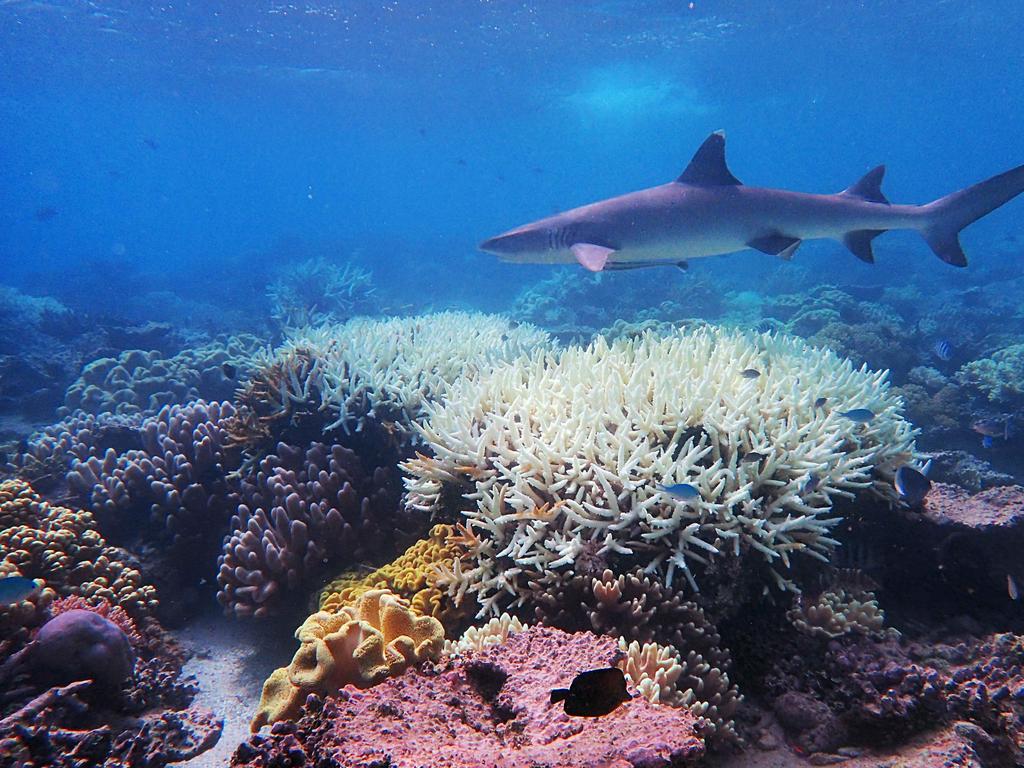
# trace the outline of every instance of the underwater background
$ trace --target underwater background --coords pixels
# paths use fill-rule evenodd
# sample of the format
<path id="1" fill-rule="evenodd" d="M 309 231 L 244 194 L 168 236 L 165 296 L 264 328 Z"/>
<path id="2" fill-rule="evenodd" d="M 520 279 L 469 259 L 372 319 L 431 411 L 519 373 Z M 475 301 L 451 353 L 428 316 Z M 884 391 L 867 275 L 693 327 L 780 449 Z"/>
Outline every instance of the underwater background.
<path id="1" fill-rule="evenodd" d="M 494 234 L 577 206 L 675 179 L 710 132 L 725 130 L 729 167 L 746 185 L 836 193 L 884 162 L 884 194 L 896 204 L 924 204 L 1024 163 L 1024 9 L 1019 2 L 504 2 L 270 3 L 6 2 L 0 2 L 0 693 L 0 765 L 801 765 L 1024 765 L 1024 565 L 1024 201 L 1012 200 L 962 232 L 967 268 L 943 264 L 916 232 L 886 232 L 866 265 L 835 240 L 808 240 L 790 262 L 752 250 L 690 262 L 688 268 L 591 273 L 576 265 L 506 264 L 476 247 Z M 547 699 L 581 671 L 620 665 L 636 698 L 582 722 Z M 427 725 L 448 722 L 450 744 Z"/>

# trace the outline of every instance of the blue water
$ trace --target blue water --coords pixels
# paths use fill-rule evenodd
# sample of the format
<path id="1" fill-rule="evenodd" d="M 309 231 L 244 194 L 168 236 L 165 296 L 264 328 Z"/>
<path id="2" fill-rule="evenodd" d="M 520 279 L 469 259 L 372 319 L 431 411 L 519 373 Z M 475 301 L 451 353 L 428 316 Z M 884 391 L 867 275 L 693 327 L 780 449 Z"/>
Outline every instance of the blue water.
<path id="1" fill-rule="evenodd" d="M 674 178 L 710 130 L 727 129 L 730 168 L 745 183 L 826 192 L 844 188 L 877 162 L 889 164 L 884 189 L 893 202 L 924 202 L 1018 164 L 1024 159 L 1023 7 L 1017 2 L 694 2 L 518 3 L 461 1 L 439 3 L 278 3 L 4 2 L 0 8 L 0 247 L 5 282 L 81 304 L 118 307 L 120 295 L 147 287 L 239 303 L 262 291 L 268 275 L 307 252 L 359 259 L 398 300 L 506 306 L 517 285 L 550 273 L 549 268 L 508 266 L 474 250 L 481 238 L 558 210 Z M 829 270 L 837 259 L 850 279 L 904 280 L 954 269 L 939 263 L 913 235 L 893 234 L 878 242 L 879 267 L 860 265 L 836 243 L 809 244 L 798 257 L 813 269 Z M 1011 233 L 1024 234 L 1022 207 L 1011 205 L 968 230 L 963 243 L 976 264 L 993 258 L 992 245 Z M 752 284 L 775 260 L 751 252 L 703 268 L 732 288 Z M 40 222 L 35 212 L 50 207 L 58 214 Z"/>

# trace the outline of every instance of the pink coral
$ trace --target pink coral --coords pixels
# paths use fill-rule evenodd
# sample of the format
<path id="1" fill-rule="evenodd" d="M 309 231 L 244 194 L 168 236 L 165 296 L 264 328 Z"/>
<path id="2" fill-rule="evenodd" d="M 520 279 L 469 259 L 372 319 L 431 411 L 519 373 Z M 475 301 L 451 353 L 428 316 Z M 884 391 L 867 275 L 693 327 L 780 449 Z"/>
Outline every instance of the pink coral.
<path id="1" fill-rule="evenodd" d="M 259 768 L 275 765 L 308 766 L 329 764 L 343 768 L 443 766 L 454 768 L 485 765 L 503 768 L 552 765 L 565 767 L 650 768 L 689 765 L 704 753 L 702 741 L 695 733 L 696 719 L 687 710 L 660 706 L 638 696 L 601 718 L 573 718 L 549 704 L 550 689 L 567 686 L 578 672 L 614 664 L 621 655 L 616 640 L 587 633 L 569 634 L 555 629 L 535 627 L 511 637 L 507 642 L 465 658 L 455 658 L 434 667 L 410 671 L 363 692 L 348 688 L 325 702 L 311 696 L 298 723 L 277 723 L 268 735 L 256 735 L 237 749 L 232 765 Z"/>

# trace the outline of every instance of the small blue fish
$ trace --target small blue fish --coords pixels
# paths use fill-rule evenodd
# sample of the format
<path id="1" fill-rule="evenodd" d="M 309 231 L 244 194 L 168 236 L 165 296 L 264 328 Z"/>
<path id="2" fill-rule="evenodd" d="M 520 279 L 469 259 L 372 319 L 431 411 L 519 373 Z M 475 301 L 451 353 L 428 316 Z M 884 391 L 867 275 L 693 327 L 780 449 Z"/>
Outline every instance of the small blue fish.
<path id="1" fill-rule="evenodd" d="M 839 413 L 839 415 L 857 423 L 865 423 L 869 422 L 875 417 L 875 413 L 869 409 L 865 408 L 858 408 Z"/>
<path id="2" fill-rule="evenodd" d="M 989 435 L 984 435 L 982 438 L 982 444 L 983 448 L 987 449 L 991 449 L 993 447 L 994 441 L 993 437 Z"/>
<path id="3" fill-rule="evenodd" d="M 659 485 L 659 489 L 663 492 L 683 500 L 691 500 L 700 498 L 700 491 L 694 485 L 686 483 L 680 483 L 668 486 Z"/>
<path id="4" fill-rule="evenodd" d="M 952 346 L 948 340 L 944 339 L 941 339 L 933 345 L 933 351 L 940 360 L 944 361 L 948 361 L 951 359 L 953 351 Z"/>
<path id="5" fill-rule="evenodd" d="M 827 397 L 820 397 L 815 400 L 813 408 L 818 409 L 824 408 L 827 403 Z"/>
<path id="6" fill-rule="evenodd" d="M 8 605 L 22 601 L 33 593 L 38 587 L 34 580 L 25 578 L 20 576 L 7 576 L 0 579 L 0 604 Z"/>
<path id="7" fill-rule="evenodd" d="M 762 373 L 758 370 L 753 368 L 748 368 L 741 371 L 741 376 L 746 379 L 755 379 L 760 377 Z"/>
<path id="8" fill-rule="evenodd" d="M 895 474 L 894 485 L 897 491 L 904 501 L 911 506 L 918 506 L 924 499 L 931 488 L 931 481 L 922 473 L 907 464 L 898 468 Z"/>
<path id="9" fill-rule="evenodd" d="M 821 481 L 820 476 L 814 473 L 810 473 L 802 486 L 802 493 L 813 493 L 818 487 Z"/>

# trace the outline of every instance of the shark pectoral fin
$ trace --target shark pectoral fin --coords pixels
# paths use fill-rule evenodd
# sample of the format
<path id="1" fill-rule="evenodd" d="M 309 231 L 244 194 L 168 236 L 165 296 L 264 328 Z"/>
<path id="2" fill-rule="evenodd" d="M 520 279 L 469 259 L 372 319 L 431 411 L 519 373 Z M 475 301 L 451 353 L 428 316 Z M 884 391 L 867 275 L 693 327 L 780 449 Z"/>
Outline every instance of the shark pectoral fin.
<path id="1" fill-rule="evenodd" d="M 615 249 L 588 243 L 577 243 L 572 245 L 570 249 L 573 255 L 581 266 L 590 271 L 595 272 L 599 272 L 603 270 L 610 256 L 615 253 Z"/>
<path id="2" fill-rule="evenodd" d="M 802 241 L 798 238 L 794 238 L 779 234 L 773 234 L 756 238 L 746 243 L 747 246 L 754 249 L 770 255 L 776 255 L 785 260 L 790 260 Z"/>
<path id="3" fill-rule="evenodd" d="M 859 259 L 867 263 L 873 264 L 874 260 L 872 244 L 872 240 L 887 230 L 854 230 L 846 233 L 843 237 L 843 244 Z"/>

